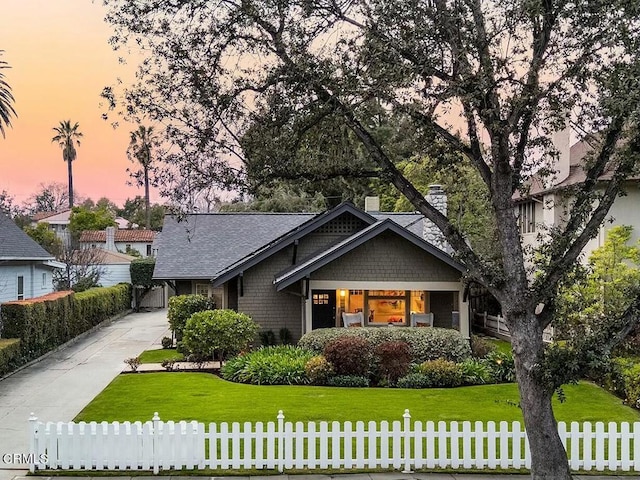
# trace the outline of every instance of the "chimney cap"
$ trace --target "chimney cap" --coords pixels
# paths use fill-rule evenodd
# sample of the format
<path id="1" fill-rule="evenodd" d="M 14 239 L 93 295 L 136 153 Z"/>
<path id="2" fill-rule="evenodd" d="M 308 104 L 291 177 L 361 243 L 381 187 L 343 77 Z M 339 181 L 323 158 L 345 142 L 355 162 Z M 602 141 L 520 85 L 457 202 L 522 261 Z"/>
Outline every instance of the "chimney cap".
<path id="1" fill-rule="evenodd" d="M 428 186 L 429 190 L 429 193 L 441 193 L 443 192 L 441 184 L 432 184 Z"/>

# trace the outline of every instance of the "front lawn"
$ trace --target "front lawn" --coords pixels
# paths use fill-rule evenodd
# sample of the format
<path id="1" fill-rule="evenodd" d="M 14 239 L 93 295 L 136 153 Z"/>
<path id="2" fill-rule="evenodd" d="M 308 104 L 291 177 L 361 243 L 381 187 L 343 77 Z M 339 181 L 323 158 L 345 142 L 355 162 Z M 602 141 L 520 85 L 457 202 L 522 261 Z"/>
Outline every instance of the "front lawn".
<path id="1" fill-rule="evenodd" d="M 161 363 L 165 360 L 171 360 L 180 361 L 184 360 L 184 355 L 178 352 L 174 349 L 155 349 L 153 350 L 147 350 L 143 352 L 139 356 L 140 361 L 144 364 L 153 363 Z"/>
<path id="2" fill-rule="evenodd" d="M 279 409 L 283 410 L 288 421 L 352 420 L 401 420 L 404 409 L 409 408 L 414 420 L 522 421 L 516 384 L 504 384 L 441 389 L 340 388 L 309 386 L 261 386 L 230 383 L 208 373 L 171 373 L 121 374 L 76 417 L 75 421 L 149 421 L 157 410 L 162 420 L 197 420 L 205 422 L 258 421 L 275 421 Z M 640 420 L 640 412 L 623 405 L 621 400 L 593 384 L 582 382 L 564 387 L 567 399 L 562 405 L 554 399 L 556 415 L 559 421 L 595 421 L 632 422 Z"/>

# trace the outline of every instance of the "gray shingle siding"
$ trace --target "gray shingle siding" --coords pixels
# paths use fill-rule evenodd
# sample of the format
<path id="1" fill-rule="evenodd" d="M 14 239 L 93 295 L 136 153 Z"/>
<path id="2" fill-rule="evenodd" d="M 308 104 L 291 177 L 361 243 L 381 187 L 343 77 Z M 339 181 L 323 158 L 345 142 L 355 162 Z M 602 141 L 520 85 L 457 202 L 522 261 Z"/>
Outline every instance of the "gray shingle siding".
<path id="1" fill-rule="evenodd" d="M 293 252 L 292 247 L 288 247 L 266 260 L 244 272 L 243 277 L 243 296 L 238 297 L 238 310 L 248 315 L 259 324 L 262 330 L 273 330 L 277 337 L 280 329 L 284 327 L 289 328 L 295 340 L 301 337 L 303 298 L 284 292 L 277 292 L 273 282 L 275 274 L 290 265 Z"/>
<path id="2" fill-rule="evenodd" d="M 410 242 L 401 238 L 390 232 L 384 232 L 375 238 L 347 253 L 340 258 L 319 269 L 311 274 L 311 280 L 377 281 L 431 281 L 454 282 L 460 281 L 460 272 L 434 257 Z"/>

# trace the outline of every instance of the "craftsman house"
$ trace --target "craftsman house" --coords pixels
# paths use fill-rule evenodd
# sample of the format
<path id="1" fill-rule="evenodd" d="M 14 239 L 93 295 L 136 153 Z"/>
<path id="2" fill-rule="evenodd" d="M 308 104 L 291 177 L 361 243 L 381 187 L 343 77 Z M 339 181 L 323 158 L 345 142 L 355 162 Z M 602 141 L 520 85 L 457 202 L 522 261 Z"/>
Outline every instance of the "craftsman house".
<path id="1" fill-rule="evenodd" d="M 214 297 L 219 307 L 235 309 L 249 315 L 264 329 L 288 328 L 296 339 L 311 329 L 346 325 L 348 319 L 357 318 L 356 326 L 396 326 L 427 325 L 459 329 L 463 335 L 469 336 L 468 308 L 462 274 L 465 268 L 447 252 L 448 246 L 442 242 L 434 244 L 424 239 L 438 239 L 440 234 L 417 213 L 388 213 L 360 210 L 350 203 L 344 203 L 331 210 L 318 214 L 278 213 L 222 213 L 189 215 L 180 220 L 166 216 L 159 242 L 154 278 L 167 281 L 178 294 L 198 293 Z M 439 198 L 429 200 L 440 204 L 446 197 L 436 185 L 430 194 Z"/>

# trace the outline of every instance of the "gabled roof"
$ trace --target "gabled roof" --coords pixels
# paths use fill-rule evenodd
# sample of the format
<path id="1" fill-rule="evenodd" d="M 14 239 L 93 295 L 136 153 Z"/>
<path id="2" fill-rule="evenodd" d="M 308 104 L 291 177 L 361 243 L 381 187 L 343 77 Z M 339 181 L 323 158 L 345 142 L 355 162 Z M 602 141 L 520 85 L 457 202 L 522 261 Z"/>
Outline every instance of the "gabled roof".
<path id="1" fill-rule="evenodd" d="M 465 272 L 465 267 L 446 253 L 430 244 L 389 218 L 379 221 L 309 258 L 301 263 L 293 266 L 275 276 L 274 283 L 279 291 L 296 282 L 313 272 L 384 232 L 390 231 L 402 237 L 460 272 Z"/>
<path id="2" fill-rule="evenodd" d="M 334 208 L 316 215 L 304 223 L 280 237 L 243 257 L 236 262 L 217 272 L 214 272 L 214 286 L 218 286 L 237 275 L 242 271 L 247 269 L 255 265 L 294 242 L 309 234 L 320 227 L 346 213 L 352 214 L 367 224 L 375 223 L 375 218 L 367 213 L 357 208 L 350 202 L 344 202 Z"/>
<path id="3" fill-rule="evenodd" d="M 5 215 L 0 212 L 0 260 L 23 260 L 28 261 L 32 260 L 45 261 L 54 260 L 54 257 L 43 248 L 23 231 L 10 219 Z"/>
<path id="4" fill-rule="evenodd" d="M 109 265 L 130 264 L 136 257 L 118 252 L 110 251 L 102 249 L 96 249 L 101 251 L 102 253 L 97 263 L 103 265 Z"/>
<path id="5" fill-rule="evenodd" d="M 168 280 L 191 279 L 204 279 L 211 280 L 215 274 L 276 240 L 315 216 L 315 214 L 238 212 L 230 213 L 195 214 L 188 215 L 179 221 L 174 217 L 169 215 L 165 216 L 162 234 L 158 241 L 158 255 L 154 272 L 154 278 Z"/>
<path id="6" fill-rule="evenodd" d="M 150 230 L 130 230 L 128 229 L 124 230 L 116 229 L 114 233 L 114 242 L 129 242 L 152 243 L 157 232 Z M 81 232 L 80 242 L 87 242 L 106 243 L 106 231 L 102 230 L 98 231 L 88 231 L 90 230 Z"/>

